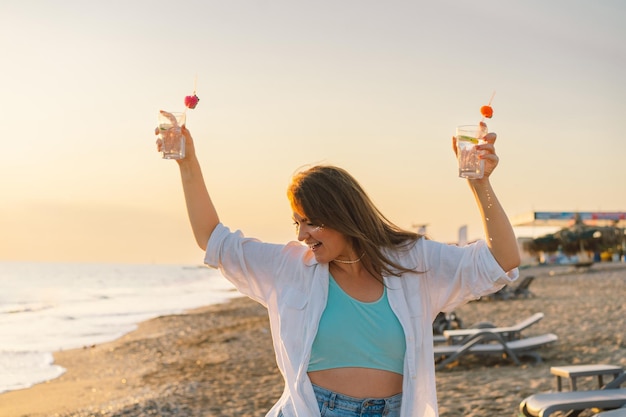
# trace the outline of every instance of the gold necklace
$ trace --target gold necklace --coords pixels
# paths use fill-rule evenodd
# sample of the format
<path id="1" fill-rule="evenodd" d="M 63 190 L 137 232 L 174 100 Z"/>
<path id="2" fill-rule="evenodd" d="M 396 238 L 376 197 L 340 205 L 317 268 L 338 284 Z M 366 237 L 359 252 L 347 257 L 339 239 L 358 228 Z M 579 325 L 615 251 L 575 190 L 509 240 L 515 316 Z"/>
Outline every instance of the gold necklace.
<path id="1" fill-rule="evenodd" d="M 354 264 L 360 262 L 363 257 L 364 257 L 365 253 L 364 251 L 363 253 L 358 259 L 354 260 L 344 260 L 334 259 L 333 262 L 335 262 L 345 264 Z"/>

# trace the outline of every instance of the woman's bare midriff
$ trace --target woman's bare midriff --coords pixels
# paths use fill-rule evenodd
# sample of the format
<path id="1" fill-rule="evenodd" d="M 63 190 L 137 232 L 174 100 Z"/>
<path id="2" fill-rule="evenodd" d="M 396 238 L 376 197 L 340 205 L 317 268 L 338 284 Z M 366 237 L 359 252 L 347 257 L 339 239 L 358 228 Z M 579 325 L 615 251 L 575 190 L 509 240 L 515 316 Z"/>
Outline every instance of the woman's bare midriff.
<path id="1" fill-rule="evenodd" d="M 389 397 L 402 392 L 402 386 L 403 376 L 393 372 L 367 368 L 348 367 L 346 368 L 340 368 L 309 372 L 308 374 L 312 383 L 326 389 L 349 396 L 359 398 L 378 398 Z"/>

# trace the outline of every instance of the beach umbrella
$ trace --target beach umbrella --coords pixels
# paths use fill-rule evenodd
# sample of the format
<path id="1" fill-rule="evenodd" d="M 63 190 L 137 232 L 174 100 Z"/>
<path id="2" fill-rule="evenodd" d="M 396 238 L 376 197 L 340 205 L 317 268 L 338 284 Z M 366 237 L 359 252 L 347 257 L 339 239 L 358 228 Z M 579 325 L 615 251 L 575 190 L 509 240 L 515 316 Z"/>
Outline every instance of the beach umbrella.
<path id="1" fill-rule="evenodd" d="M 601 240 L 602 233 L 601 228 L 588 226 L 581 224 L 576 224 L 569 228 L 563 228 L 554 235 L 561 241 L 561 249 L 564 254 L 572 255 L 584 251 L 588 251 L 595 252 L 602 249 Z"/>
<path id="2" fill-rule="evenodd" d="M 555 234 L 548 234 L 534 239 L 527 242 L 527 245 L 525 245 L 525 249 L 532 253 L 545 252 L 556 252 L 559 248 L 561 243 L 560 239 L 555 236 Z"/>
<path id="3" fill-rule="evenodd" d="M 560 250 L 567 255 L 573 255 L 584 251 L 595 252 L 601 252 L 611 248 L 617 248 L 621 245 L 623 237 L 623 230 L 615 226 L 592 226 L 584 224 L 578 217 L 572 226 L 567 227 L 560 230 L 555 233 L 542 236 L 532 240 L 528 246 L 528 250 L 534 253 L 542 251 L 548 253 Z"/>

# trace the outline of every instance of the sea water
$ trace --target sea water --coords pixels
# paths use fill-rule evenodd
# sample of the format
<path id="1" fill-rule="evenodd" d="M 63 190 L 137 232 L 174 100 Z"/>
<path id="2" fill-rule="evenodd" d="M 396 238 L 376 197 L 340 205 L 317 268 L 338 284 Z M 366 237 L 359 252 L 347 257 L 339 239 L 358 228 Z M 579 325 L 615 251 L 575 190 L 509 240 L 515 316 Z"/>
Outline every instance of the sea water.
<path id="1" fill-rule="evenodd" d="M 181 313 L 187 309 L 223 302 L 240 294 L 217 271 L 201 266 L 82 264 L 0 262 L 0 392 L 25 388 L 60 376 L 65 370 L 53 362 L 53 352 L 98 344 L 113 340 L 135 329 L 139 322 L 162 315 Z"/>

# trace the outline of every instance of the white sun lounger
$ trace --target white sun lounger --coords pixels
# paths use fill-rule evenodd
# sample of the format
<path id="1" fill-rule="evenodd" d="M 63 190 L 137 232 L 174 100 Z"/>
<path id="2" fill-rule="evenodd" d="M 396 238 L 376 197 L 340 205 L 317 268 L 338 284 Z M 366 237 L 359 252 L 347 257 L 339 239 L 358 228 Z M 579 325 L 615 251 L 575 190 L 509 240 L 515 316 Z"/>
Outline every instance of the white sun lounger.
<path id="1" fill-rule="evenodd" d="M 584 391 L 554 392 L 534 394 L 528 397 L 521 402 L 519 406 L 519 410 L 521 415 L 529 417 L 548 417 L 553 413 L 559 411 L 564 412 L 566 416 L 576 416 L 583 410 L 598 408 L 604 410 L 618 409 L 626 407 L 626 388 L 620 388 L 623 383 L 626 382 L 626 373 L 622 372 L 617 378 L 606 384 L 603 389 Z M 606 416 L 601 412 L 602 417 L 615 417 L 622 415 L 618 413 Z"/>
<path id="2" fill-rule="evenodd" d="M 459 343 L 463 343 L 463 339 L 469 336 L 472 336 L 482 331 L 487 330 L 491 332 L 500 334 L 507 341 L 519 339 L 521 338 L 521 332 L 539 321 L 545 316 L 540 312 L 532 315 L 524 320 L 519 322 L 512 326 L 479 328 L 472 328 L 449 330 L 442 331 L 445 338 L 452 341 L 462 341 Z"/>
<path id="3" fill-rule="evenodd" d="M 441 369 L 465 355 L 505 355 L 517 365 L 521 363 L 519 358 L 523 356 L 532 356 L 539 363 L 541 358 L 536 351 L 539 348 L 553 342 L 557 341 L 558 337 L 554 334 L 550 333 L 510 341 L 504 340 L 501 336 L 496 333 L 490 332 L 489 329 L 484 329 L 465 339 L 465 343 L 456 345 L 446 345 L 448 344 L 434 346 L 434 353 L 437 364 L 437 369 Z"/>
<path id="4" fill-rule="evenodd" d="M 621 388 L 617 389 L 610 389 L 586 391 L 553 392 L 536 394 L 526 398 L 520 406 L 520 411 L 524 416 L 533 417 L 548 417 L 557 411 L 561 411 L 565 412 L 575 410 L 583 410 L 596 408 L 605 409 L 614 409 L 622 407 L 626 405 L 626 388 Z"/>

